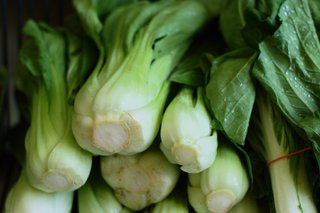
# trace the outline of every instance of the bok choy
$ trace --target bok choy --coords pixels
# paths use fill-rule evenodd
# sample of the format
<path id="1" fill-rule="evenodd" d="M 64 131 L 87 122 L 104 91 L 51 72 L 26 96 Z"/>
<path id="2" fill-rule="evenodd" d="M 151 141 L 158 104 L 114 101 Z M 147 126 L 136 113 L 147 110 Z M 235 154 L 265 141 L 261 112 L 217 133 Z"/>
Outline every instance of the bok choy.
<path id="1" fill-rule="evenodd" d="M 273 194 L 273 200 L 276 212 L 317 212 L 311 188 L 311 180 L 308 179 L 307 166 L 305 165 L 310 165 L 310 159 L 304 153 L 300 153 L 294 156 L 289 157 L 289 154 L 307 147 L 307 143 L 297 135 L 296 131 L 291 127 L 289 122 L 281 114 L 278 108 L 262 90 L 257 97 L 256 105 L 252 121 L 252 125 L 255 129 L 251 129 L 248 139 L 253 148 L 254 148 L 265 158 L 266 164 L 269 163 L 269 170 Z"/>
<path id="2" fill-rule="evenodd" d="M 316 116 L 320 109 L 320 49 L 320 43 L 318 34 L 312 14 L 310 10 L 310 5 L 308 0 L 287 0 L 281 6 L 278 15 L 281 21 L 281 24 L 274 34 L 259 44 L 260 54 L 253 69 L 253 75 L 265 89 L 287 118 L 297 127 L 304 132 L 303 137 L 308 137 L 310 141 L 320 169 L 320 148 L 319 146 L 320 132 L 315 123 L 320 124 L 320 119 Z M 317 7 L 312 7 L 314 11 Z"/>
<path id="3" fill-rule="evenodd" d="M 189 173 L 197 173 L 209 168 L 214 161 L 218 144 L 216 131 L 212 130 L 211 125 L 211 117 L 210 117 L 203 100 L 203 88 L 200 87 L 195 89 L 187 87 L 183 87 L 176 96 L 169 104 L 164 113 L 160 131 L 161 139 L 160 148 L 170 162 L 181 165 L 182 170 Z"/>
<path id="4" fill-rule="evenodd" d="M 143 151 L 149 147 L 157 134 L 160 126 L 163 111 L 170 87 L 168 77 L 186 50 L 195 32 L 201 28 L 207 19 L 207 13 L 203 5 L 195 1 L 159 1 L 155 2 L 137 2 L 119 7 L 108 15 L 101 32 L 102 39 L 106 53 L 105 62 L 101 69 L 96 69 L 82 87 L 76 97 L 75 104 L 72 129 L 79 145 L 83 148 L 95 154 L 107 156 L 118 153 L 128 155 Z"/>
<path id="5" fill-rule="evenodd" d="M 218 147 L 216 159 L 212 165 L 207 169 L 199 173 L 189 175 L 188 195 L 190 204 L 196 212 L 213 212 L 222 213 L 227 212 L 244 198 L 249 188 L 249 177 L 243 163 L 235 149 L 235 148 L 228 144 L 220 143 Z"/>
<path id="6" fill-rule="evenodd" d="M 91 167 L 91 154 L 79 147 L 72 133 L 71 126 L 71 119 L 73 106 L 68 104 L 68 86 L 66 70 L 66 45 L 65 38 L 62 32 L 43 23 L 38 23 L 29 19 L 22 31 L 28 37 L 24 42 L 20 54 L 20 59 L 25 68 L 25 74 L 20 76 L 20 89 L 25 92 L 30 101 L 30 111 L 31 115 L 30 126 L 25 137 L 26 157 L 26 173 L 32 186 L 47 192 L 60 191 L 69 191 L 77 189 L 85 183 L 89 175 Z M 33 81 L 32 85 L 29 81 Z"/>

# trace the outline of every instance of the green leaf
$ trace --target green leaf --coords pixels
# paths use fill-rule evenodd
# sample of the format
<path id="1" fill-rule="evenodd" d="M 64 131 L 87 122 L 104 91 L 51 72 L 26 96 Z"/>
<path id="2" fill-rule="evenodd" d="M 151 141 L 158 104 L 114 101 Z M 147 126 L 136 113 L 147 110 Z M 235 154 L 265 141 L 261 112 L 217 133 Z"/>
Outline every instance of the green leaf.
<path id="1" fill-rule="evenodd" d="M 42 22 L 36 22 L 32 20 L 28 20 L 23 28 L 23 32 L 26 37 L 20 52 L 20 60 L 24 67 L 35 77 L 30 77 L 30 75 L 26 74 L 24 79 L 20 79 L 27 82 L 34 81 L 38 88 L 44 83 L 50 104 L 54 104 L 58 109 L 62 107 L 59 105 L 61 100 L 65 98 L 65 75 L 66 71 L 65 62 L 65 54 L 66 56 L 65 48 L 66 44 L 64 35 L 58 30 Z"/>
<path id="2" fill-rule="evenodd" d="M 64 35 L 59 30 L 41 22 L 36 22 L 32 20 L 28 20 L 23 28 L 23 32 L 26 37 L 20 51 L 20 59 L 23 69 L 18 77 L 21 91 L 26 93 L 29 102 L 36 102 L 38 96 L 40 103 L 45 103 L 48 108 L 50 119 L 54 124 L 57 129 L 63 129 L 61 122 L 66 120 L 67 89 L 66 80 L 66 43 Z M 46 90 L 43 93 L 42 90 Z"/>
<path id="3" fill-rule="evenodd" d="M 319 143 L 320 137 L 317 126 L 318 118 L 314 117 L 320 108 L 320 43 L 309 7 L 307 0 L 288 0 L 280 8 L 279 16 L 282 22 L 279 28 L 274 35 L 260 44 L 260 54 L 253 69 L 253 74 L 265 88 L 284 114 L 295 126 L 300 128 L 305 133 L 312 144 L 313 150 L 318 162 L 320 168 L 320 148 Z"/>
<path id="4" fill-rule="evenodd" d="M 279 9 L 284 0 L 257 0 L 256 3 L 256 7 L 259 12 L 263 14 L 267 17 L 270 24 L 275 26 L 277 24 L 278 20 L 278 15 Z"/>
<path id="5" fill-rule="evenodd" d="M 258 44 L 266 38 L 267 36 L 272 35 L 277 28 L 278 27 L 277 23 L 277 19 L 272 16 L 273 15 L 266 14 L 259 10 L 255 8 L 249 8 L 245 10 L 244 15 L 245 20 L 246 24 L 241 30 L 241 34 L 247 45 L 253 48 L 258 49 Z M 274 12 L 277 12 L 276 8 Z"/>
<path id="6" fill-rule="evenodd" d="M 211 67 L 211 62 L 213 57 L 221 54 L 224 50 L 224 43 L 221 34 L 216 30 L 219 24 L 215 21 L 211 21 L 196 35 L 195 35 L 191 44 L 189 48 L 184 57 L 175 69 L 169 78 L 170 81 L 194 87 L 203 87 L 206 83 L 206 79 L 208 74 Z"/>
<path id="7" fill-rule="evenodd" d="M 174 74 L 170 77 L 170 81 L 178 83 L 183 84 L 190 86 L 194 86 L 194 87 L 203 85 L 204 79 L 203 80 L 203 75 L 201 69 L 197 68 L 195 68 L 190 64 L 184 64 L 180 66 L 178 71 L 173 73 Z"/>
<path id="8" fill-rule="evenodd" d="M 245 19 L 244 12 L 249 8 L 253 7 L 255 1 L 253 0 L 229 0 L 223 5 L 225 6 L 221 9 L 219 18 L 220 24 L 220 29 L 223 36 L 227 44 L 230 49 L 235 49 L 239 48 L 246 47 L 247 45 L 244 39 L 241 34 L 241 31 L 246 24 Z"/>
<path id="9" fill-rule="evenodd" d="M 122 1 L 114 0 L 110 0 L 106 1 L 102 0 L 73 0 L 73 6 L 75 9 L 79 17 L 82 22 L 85 29 L 87 33 L 96 43 L 99 48 L 101 44 L 101 42 L 100 33 L 105 19 L 112 11 L 121 6 L 127 4 L 138 1 L 136 0 L 120 0 Z"/>
<path id="10" fill-rule="evenodd" d="M 298 212 L 316 212 L 311 191 L 311 180 L 306 179 L 306 174 L 309 178 L 313 171 L 308 171 L 306 167 L 314 165 L 308 152 L 296 154 L 296 152 L 304 150 L 308 145 L 305 138 L 301 137 L 296 130 L 281 112 L 275 102 L 271 100 L 268 94 L 262 89 L 257 87 L 256 101 L 253 111 L 249 130 L 247 140 L 257 155 L 264 158 L 264 162 L 265 170 L 269 171 L 272 188 L 275 207 L 277 212 L 289 212 L 293 211 Z M 290 190 L 290 195 L 288 198 L 286 195 Z M 267 186 L 264 190 L 268 190 Z"/>
<path id="11" fill-rule="evenodd" d="M 314 117 L 310 117 L 306 118 L 299 122 L 299 127 L 303 129 L 307 137 L 311 142 L 312 149 L 316 159 L 318 163 L 319 166 L 320 164 L 320 146 L 319 142 L 320 138 L 320 109 L 315 115 Z"/>
<path id="12" fill-rule="evenodd" d="M 318 34 L 319 37 L 320 29 L 320 12 L 319 14 L 320 8 L 320 1 L 316 0 L 308 0 L 312 16 L 313 20 L 317 30 Z"/>
<path id="13" fill-rule="evenodd" d="M 223 55 L 215 59 L 213 63 L 212 71 L 208 85 L 206 87 L 206 95 L 209 100 L 211 108 L 215 117 L 221 124 L 224 131 L 232 142 L 242 145 L 244 144 L 255 97 L 255 90 L 253 81 L 251 77 L 251 69 L 256 58 L 256 53 L 245 50 L 237 50 Z"/>
<path id="14" fill-rule="evenodd" d="M 72 104 L 75 96 L 78 91 L 90 74 L 93 71 L 98 59 L 98 49 L 93 41 L 85 34 L 81 24 L 78 18 L 73 16 L 74 17 L 69 17 L 68 23 L 65 29 L 68 46 L 67 47 L 67 74 L 68 98 L 68 102 Z"/>
<path id="15" fill-rule="evenodd" d="M 253 74 L 267 90 L 272 96 L 286 116 L 295 124 L 308 116 L 313 116 L 313 113 L 320 108 L 320 44 L 315 29 L 308 5 L 307 0 L 301 0 L 297 1 L 289 0 L 282 5 L 279 15 L 282 21 L 281 25 L 274 35 L 260 44 L 260 54 L 253 69 Z"/>

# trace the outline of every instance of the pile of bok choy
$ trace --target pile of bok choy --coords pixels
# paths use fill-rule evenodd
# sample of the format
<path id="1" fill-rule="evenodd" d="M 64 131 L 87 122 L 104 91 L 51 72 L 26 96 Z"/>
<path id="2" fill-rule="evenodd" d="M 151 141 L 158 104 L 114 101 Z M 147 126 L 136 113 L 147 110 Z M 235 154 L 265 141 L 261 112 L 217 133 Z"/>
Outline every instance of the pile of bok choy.
<path id="1" fill-rule="evenodd" d="M 25 97 L 17 100 L 21 106 L 21 120 L 26 123 L 27 129 L 24 133 L 24 157 L 21 161 L 21 174 L 7 194 L 4 212 L 72 212 L 211 212 L 215 213 L 260 212 L 318 212 L 320 208 L 320 144 L 320 14 L 320 2 L 316 0 L 200 0 L 111 1 L 95 0 L 72 0 L 74 11 L 62 26 L 55 26 L 40 21 L 28 20 L 23 27 L 24 37 L 20 51 L 20 68 L 17 74 L 16 89 Z"/>

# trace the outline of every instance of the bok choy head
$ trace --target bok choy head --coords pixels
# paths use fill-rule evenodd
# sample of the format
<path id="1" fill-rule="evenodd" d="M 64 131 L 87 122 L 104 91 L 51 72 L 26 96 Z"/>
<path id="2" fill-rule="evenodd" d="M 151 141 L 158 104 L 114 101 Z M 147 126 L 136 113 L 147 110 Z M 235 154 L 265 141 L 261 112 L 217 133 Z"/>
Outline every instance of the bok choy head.
<path id="1" fill-rule="evenodd" d="M 164 106 L 169 90 L 168 77 L 186 50 L 194 33 L 201 28 L 206 20 L 207 13 L 203 5 L 194 1 L 159 1 L 155 2 L 138 2 L 119 7 L 110 14 L 104 23 L 101 36 L 106 52 L 105 62 L 101 69 L 97 69 L 93 72 L 76 97 L 73 120 L 73 132 L 79 145 L 92 153 L 100 155 L 125 154 L 134 154 L 142 151 L 149 147 L 158 132 Z"/>
<path id="2" fill-rule="evenodd" d="M 234 146 L 223 142 L 219 144 L 216 158 L 211 166 L 207 169 L 199 173 L 193 174 L 189 174 L 188 195 L 189 201 L 191 205 L 196 212 L 217 212 L 222 213 L 230 211 L 230 209 L 241 201 L 245 196 L 249 188 L 250 183 L 247 171 L 237 151 Z"/>
<path id="3" fill-rule="evenodd" d="M 161 139 L 160 148 L 170 162 L 180 165 L 182 170 L 189 173 L 198 173 L 210 167 L 216 156 L 216 151 L 218 144 L 216 131 L 212 130 L 211 125 L 211 119 L 203 101 L 203 88 L 199 87 L 194 89 L 190 87 L 183 87 L 176 96 L 169 104 L 164 113 L 160 131 Z"/>
<path id="4" fill-rule="evenodd" d="M 21 85 L 20 89 L 26 92 L 31 103 L 30 108 L 31 115 L 30 126 L 25 137 L 26 157 L 26 173 L 30 181 L 31 185 L 41 190 L 50 192 L 57 191 L 70 191 L 78 188 L 85 183 L 89 175 L 91 167 L 91 155 L 80 147 L 78 146 L 72 133 L 71 126 L 72 106 L 68 104 L 68 86 L 66 70 L 66 47 L 65 36 L 61 31 L 46 24 L 29 20 L 24 27 L 23 31 L 26 36 L 20 54 L 20 59 L 25 68 L 25 73 L 19 76 Z"/>

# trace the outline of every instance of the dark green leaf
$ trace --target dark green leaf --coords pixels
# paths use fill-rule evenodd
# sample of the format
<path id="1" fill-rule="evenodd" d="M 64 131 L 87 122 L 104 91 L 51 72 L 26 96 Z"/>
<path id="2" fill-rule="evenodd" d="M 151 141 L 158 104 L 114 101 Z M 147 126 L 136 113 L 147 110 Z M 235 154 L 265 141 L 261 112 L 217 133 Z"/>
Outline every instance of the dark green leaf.
<path id="1" fill-rule="evenodd" d="M 308 0 L 310 7 L 311 12 L 313 20 L 317 30 L 318 34 L 319 37 L 320 31 L 320 12 L 319 14 L 320 8 L 320 1 L 318 0 Z"/>
<path id="2" fill-rule="evenodd" d="M 272 20 L 271 17 L 254 8 L 248 8 L 244 13 L 246 25 L 241 29 L 241 34 L 245 41 L 247 45 L 253 48 L 258 49 L 258 44 L 262 41 L 268 36 L 273 34 L 276 29 L 277 25 L 277 24 L 276 20 Z"/>
<path id="3" fill-rule="evenodd" d="M 25 75 L 26 79 L 20 79 L 29 82 L 33 80 L 36 85 L 38 81 L 38 86 L 44 84 L 47 92 L 50 104 L 57 104 L 51 99 L 59 99 L 60 95 L 64 96 L 63 92 L 65 89 L 65 74 L 66 70 L 65 63 L 65 47 L 66 45 L 64 35 L 59 31 L 44 23 L 31 20 L 28 20 L 23 28 L 23 32 L 26 38 L 20 51 L 20 61 L 34 77 L 29 79 L 28 80 L 28 75 Z M 37 78 L 36 82 L 33 78 Z"/>
<path id="4" fill-rule="evenodd" d="M 320 109 L 320 45 L 313 18 L 309 8 L 308 0 L 287 0 L 281 7 L 279 13 L 281 24 L 275 34 L 260 44 L 260 54 L 253 69 L 253 74 L 264 87 L 285 116 L 294 125 L 302 131 L 302 135 L 310 140 L 313 152 L 317 160 L 320 169 L 320 147 L 319 143 L 320 139 L 319 120 L 315 115 Z"/>
<path id="5" fill-rule="evenodd" d="M 68 95 L 69 103 L 72 103 L 75 96 L 78 91 L 90 74 L 93 71 L 98 59 L 98 50 L 94 42 L 83 32 L 84 30 L 77 17 L 70 17 L 67 27 L 66 25 L 66 35 L 68 44 L 67 49 L 67 62 L 68 64 L 67 75 Z"/>
<path id="6" fill-rule="evenodd" d="M 28 96 L 28 101 L 32 102 L 30 106 L 32 111 L 31 114 L 40 114 L 38 108 L 45 110 L 43 111 L 49 110 L 50 120 L 56 128 L 61 129 L 65 128 L 61 124 L 67 119 L 66 114 L 68 110 L 66 106 L 67 102 L 66 68 L 66 43 L 64 35 L 57 29 L 43 23 L 30 20 L 26 22 L 23 32 L 26 37 L 20 51 L 20 61 L 24 66 L 21 72 L 20 81 L 24 81 L 21 86 L 27 85 L 27 88 L 20 88 L 24 93 L 26 90 Z M 45 107 L 40 108 L 40 104 Z"/>
<path id="7" fill-rule="evenodd" d="M 195 87 L 204 87 L 207 81 L 207 77 L 210 73 L 213 57 L 220 55 L 221 53 L 225 51 L 225 45 L 222 37 L 220 33 L 217 29 L 218 25 L 217 20 L 213 20 L 208 23 L 205 27 L 194 36 L 193 41 L 190 46 L 184 57 L 175 69 L 171 75 L 169 79 L 170 81 Z"/>
<path id="8" fill-rule="evenodd" d="M 228 0 L 225 4 L 225 5 L 221 10 L 219 19 L 220 21 L 220 29 L 225 41 L 230 49 L 235 49 L 243 47 L 246 47 L 247 45 L 241 34 L 241 31 L 246 24 L 245 19 L 244 12 L 249 8 L 255 7 L 254 6 L 254 0 Z"/>
<path id="9" fill-rule="evenodd" d="M 296 124 L 309 116 L 313 117 L 315 111 L 319 110 L 320 106 L 320 44 L 315 29 L 309 8 L 307 0 L 288 0 L 281 7 L 279 15 L 282 22 L 279 28 L 274 35 L 260 44 L 260 54 L 253 69 L 253 74 L 262 84 L 277 103 L 283 112 L 292 122 Z"/>
<path id="10" fill-rule="evenodd" d="M 211 108 L 215 117 L 221 124 L 226 134 L 232 142 L 243 145 L 246 137 L 248 127 L 252 109 L 255 98 L 255 90 L 253 81 L 251 77 L 251 69 L 256 58 L 256 53 L 245 50 L 237 50 L 219 57 L 214 60 L 213 63 L 212 71 L 209 82 L 206 88 L 206 95 L 209 100 Z"/>
<path id="11" fill-rule="evenodd" d="M 73 5 L 79 17 L 82 22 L 86 32 L 96 43 L 100 49 L 101 43 L 100 32 L 101 32 L 103 24 L 107 15 L 113 11 L 120 6 L 134 2 L 138 0 L 110 0 L 106 1 L 102 0 L 73 0 Z"/>

